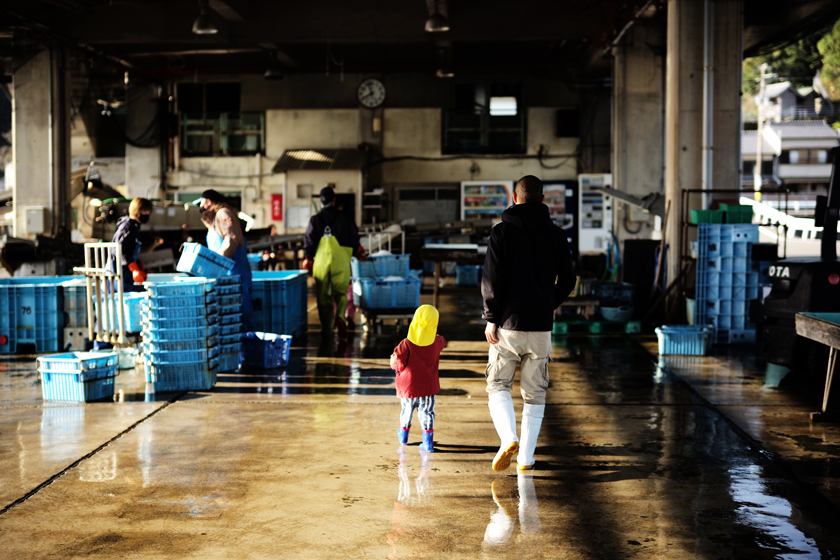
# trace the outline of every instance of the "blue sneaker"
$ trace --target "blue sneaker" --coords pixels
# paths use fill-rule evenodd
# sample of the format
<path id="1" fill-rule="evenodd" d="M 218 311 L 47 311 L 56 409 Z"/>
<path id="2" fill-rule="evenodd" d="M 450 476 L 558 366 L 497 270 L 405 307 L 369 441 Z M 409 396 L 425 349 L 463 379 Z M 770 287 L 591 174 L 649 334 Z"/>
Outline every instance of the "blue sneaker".
<path id="1" fill-rule="evenodd" d="M 409 428 L 404 428 L 400 427 L 398 431 L 398 438 L 400 443 L 403 444 L 407 444 L 408 442 Z"/>
<path id="2" fill-rule="evenodd" d="M 433 437 L 434 433 L 433 430 L 428 431 L 424 430 L 422 435 L 423 441 L 420 446 L 420 449 L 429 453 L 434 452 L 434 448 Z"/>

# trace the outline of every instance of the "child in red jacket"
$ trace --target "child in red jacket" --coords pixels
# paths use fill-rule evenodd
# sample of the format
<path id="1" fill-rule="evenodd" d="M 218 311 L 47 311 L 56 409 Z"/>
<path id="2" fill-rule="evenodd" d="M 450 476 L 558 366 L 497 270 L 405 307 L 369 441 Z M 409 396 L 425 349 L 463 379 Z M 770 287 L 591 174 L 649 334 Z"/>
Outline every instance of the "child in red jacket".
<path id="1" fill-rule="evenodd" d="M 435 409 L 435 396 L 440 390 L 438 371 L 440 353 L 446 345 L 445 339 L 436 333 L 439 317 L 438 311 L 431 305 L 422 305 L 416 311 L 409 329 L 408 338 L 403 340 L 395 349 L 390 359 L 390 367 L 396 371 L 396 383 L 397 395 L 401 400 L 400 427 L 398 433 L 399 443 L 407 444 L 414 409 L 418 408 L 418 416 L 423 428 L 423 441 L 419 448 L 427 452 L 434 452 L 433 440 Z"/>

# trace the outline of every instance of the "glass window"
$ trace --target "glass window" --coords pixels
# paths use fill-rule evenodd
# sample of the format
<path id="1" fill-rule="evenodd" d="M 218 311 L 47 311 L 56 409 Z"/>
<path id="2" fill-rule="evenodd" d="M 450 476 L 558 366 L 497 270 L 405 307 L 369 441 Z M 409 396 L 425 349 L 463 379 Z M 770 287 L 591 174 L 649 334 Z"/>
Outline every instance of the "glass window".
<path id="1" fill-rule="evenodd" d="M 491 116 L 515 116 L 517 113 L 517 101 L 516 97 L 491 97 L 489 110 Z"/>
<path id="2" fill-rule="evenodd" d="M 789 163 L 793 164 L 797 164 L 799 163 L 800 155 L 799 151 L 795 150 L 791 150 L 789 153 Z"/>
<path id="3" fill-rule="evenodd" d="M 827 163 L 828 157 L 828 155 L 827 150 L 818 150 L 817 153 L 817 163 L 823 164 Z"/>

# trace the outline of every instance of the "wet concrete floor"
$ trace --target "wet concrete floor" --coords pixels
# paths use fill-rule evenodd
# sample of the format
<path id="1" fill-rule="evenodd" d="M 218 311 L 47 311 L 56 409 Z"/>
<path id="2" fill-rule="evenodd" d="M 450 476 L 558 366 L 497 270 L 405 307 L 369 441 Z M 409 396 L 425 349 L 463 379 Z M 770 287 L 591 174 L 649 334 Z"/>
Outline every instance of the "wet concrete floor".
<path id="1" fill-rule="evenodd" d="M 530 475 L 492 472 L 489 465 L 499 444 L 489 417 L 483 376 L 487 351 L 478 296 L 442 300 L 440 332 L 451 342 L 443 353 L 433 455 L 419 451 L 419 433 L 412 433 L 407 447 L 396 443 L 399 407 L 387 358 L 406 330 L 386 325 L 381 334 L 357 332 L 346 345 L 319 338 L 316 313 L 310 313 L 310 334 L 295 344 L 288 369 L 220 374 L 217 387 L 208 393 L 147 393 L 141 371 L 124 371 L 117 379 L 117 402 L 80 405 L 42 402 L 33 358 L 0 358 L 0 558 L 699 558 L 837 558 L 840 554 L 839 431 L 832 425 L 810 425 L 807 415 L 821 399 L 812 389 L 782 381 L 748 350 L 724 350 L 705 358 L 658 358 L 653 337 L 555 338 L 546 416 L 537 448 L 537 469 Z"/>

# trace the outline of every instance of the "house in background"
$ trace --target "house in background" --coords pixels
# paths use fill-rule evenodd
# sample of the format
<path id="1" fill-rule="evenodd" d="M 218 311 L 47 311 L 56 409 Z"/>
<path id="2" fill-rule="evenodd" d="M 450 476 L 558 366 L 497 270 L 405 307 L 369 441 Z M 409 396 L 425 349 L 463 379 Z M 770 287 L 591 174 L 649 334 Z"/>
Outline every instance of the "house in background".
<path id="1" fill-rule="evenodd" d="M 780 185 L 794 192 L 807 193 L 826 193 L 831 171 L 830 149 L 840 145 L 840 137 L 835 129 L 822 120 L 801 120 L 797 121 L 770 122 L 763 128 L 762 151 L 762 183 L 766 185 Z M 742 159 L 743 165 L 742 188 L 752 188 L 757 151 L 757 131 L 742 131 Z"/>
<path id="2" fill-rule="evenodd" d="M 817 119 L 837 114 L 837 109 L 830 100 L 822 84 L 819 72 L 814 78 L 812 87 L 796 88 L 788 81 L 765 85 L 765 102 L 763 110 L 764 120 L 776 122 L 806 119 Z M 757 105 L 760 101 L 760 96 L 754 97 Z"/>

